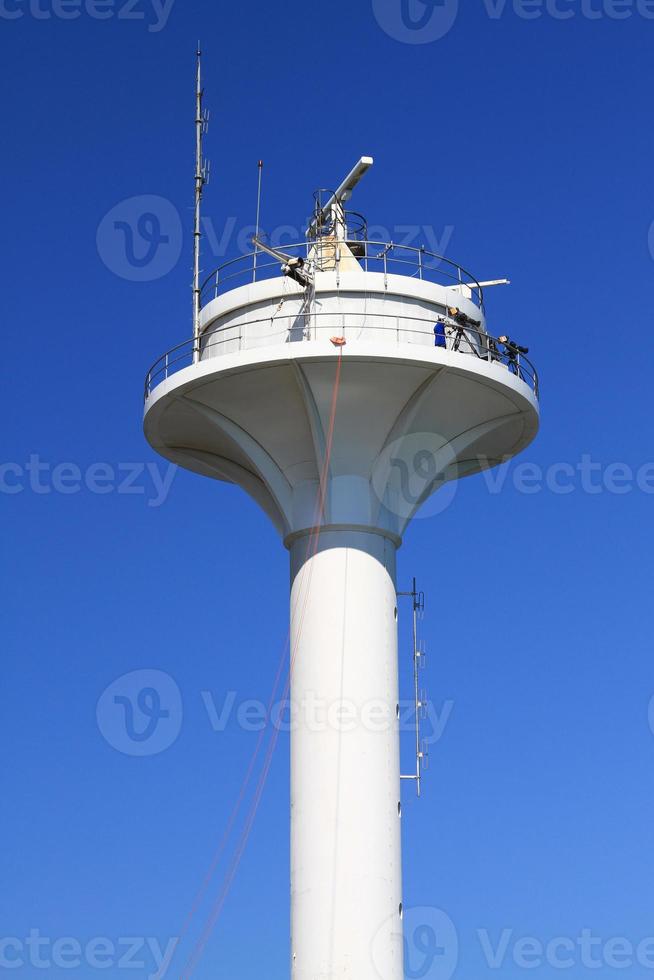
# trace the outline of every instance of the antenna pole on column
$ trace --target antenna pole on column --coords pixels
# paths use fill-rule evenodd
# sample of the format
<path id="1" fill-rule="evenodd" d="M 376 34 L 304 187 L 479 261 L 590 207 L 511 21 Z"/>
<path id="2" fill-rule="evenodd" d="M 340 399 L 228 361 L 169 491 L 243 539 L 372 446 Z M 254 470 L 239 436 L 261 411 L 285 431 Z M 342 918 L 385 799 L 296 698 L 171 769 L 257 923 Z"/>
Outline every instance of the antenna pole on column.
<path id="1" fill-rule="evenodd" d="M 194 361 L 199 360 L 200 314 L 201 301 L 200 290 L 201 216 L 201 206 L 204 188 L 209 178 L 209 164 L 204 160 L 203 151 L 203 137 L 207 130 L 209 117 L 207 112 L 203 110 L 203 93 L 201 75 L 201 60 L 202 54 L 199 42 L 196 54 L 196 100 L 195 119 L 196 141 L 196 156 L 194 180 L 195 184 L 194 245 L 193 296 L 193 321 Z"/>
<path id="2" fill-rule="evenodd" d="M 262 182 L 263 160 L 258 160 L 258 184 L 257 197 L 256 220 L 255 245 L 255 250 L 253 260 L 253 282 L 256 282 L 258 252 L 259 248 L 257 243 L 259 238 L 260 228 L 261 193 L 262 189 Z"/>
<path id="3" fill-rule="evenodd" d="M 418 640 L 418 617 L 424 610 L 424 593 L 417 590 L 416 578 L 413 578 L 412 591 L 397 592 L 398 596 L 410 597 L 412 601 L 412 620 L 413 690 L 415 702 L 415 774 L 402 775 L 401 779 L 415 780 L 417 796 L 421 795 L 423 771 L 427 761 L 427 754 L 421 740 L 421 718 L 427 706 L 426 695 L 419 689 L 419 670 L 424 664 L 424 652 Z"/>

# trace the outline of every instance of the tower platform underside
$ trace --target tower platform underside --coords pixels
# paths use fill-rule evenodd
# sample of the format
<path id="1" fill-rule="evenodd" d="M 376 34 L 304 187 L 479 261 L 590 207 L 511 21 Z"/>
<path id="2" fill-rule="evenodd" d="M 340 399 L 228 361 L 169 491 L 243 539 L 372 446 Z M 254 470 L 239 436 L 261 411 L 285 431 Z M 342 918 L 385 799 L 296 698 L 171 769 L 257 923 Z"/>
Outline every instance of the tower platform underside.
<path id="1" fill-rule="evenodd" d="M 324 526 L 375 528 L 400 543 L 404 529 L 423 501 L 444 482 L 478 472 L 518 454 L 535 436 L 538 426 L 538 401 L 527 376 L 500 361 L 486 332 L 484 314 L 463 287 L 448 288 L 409 277 L 360 272 L 319 272 L 310 291 L 284 277 L 248 284 L 219 295 L 203 307 L 201 340 L 193 349 L 193 362 L 169 375 L 167 355 L 164 379 L 153 385 L 149 375 L 144 427 L 151 446 L 171 461 L 196 473 L 241 485 L 269 515 L 287 543 L 316 523 L 317 492 L 322 477 L 327 490 L 320 522 Z M 468 325 L 460 330 L 446 318 L 455 303 Z M 335 408 L 328 473 L 323 472 L 334 398 Z M 435 346 L 434 325 L 445 318 L 443 345 Z M 334 390 L 340 358 L 339 384 Z"/>
<path id="2" fill-rule="evenodd" d="M 338 358 L 342 357 L 325 504 L 321 525 L 377 528 L 399 542 L 406 526 L 421 504 L 442 482 L 479 472 L 519 453 L 535 436 L 538 425 L 537 400 L 527 384 L 501 366 L 441 348 L 352 340 L 338 353 L 328 339 L 237 352 L 199 361 L 158 384 L 146 402 L 145 433 L 153 448 L 174 463 L 205 476 L 239 484 L 261 505 L 287 541 L 315 524 L 316 497 L 326 449 Z"/>

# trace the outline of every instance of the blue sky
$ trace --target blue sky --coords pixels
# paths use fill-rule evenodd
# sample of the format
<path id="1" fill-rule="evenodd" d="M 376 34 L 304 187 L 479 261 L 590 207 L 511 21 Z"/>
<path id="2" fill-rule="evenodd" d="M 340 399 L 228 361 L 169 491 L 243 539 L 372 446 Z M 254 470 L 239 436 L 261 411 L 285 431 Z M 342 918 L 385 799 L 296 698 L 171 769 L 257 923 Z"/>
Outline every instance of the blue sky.
<path id="1" fill-rule="evenodd" d="M 224 827 L 258 736 L 234 720 L 239 704 L 268 697 L 287 631 L 288 558 L 266 518 L 240 490 L 169 469 L 146 445 L 141 430 L 143 375 L 153 359 L 190 334 L 193 54 L 198 36 L 204 46 L 212 171 L 205 213 L 223 247 L 209 246 L 205 270 L 238 253 L 237 233 L 254 221 L 257 159 L 265 159 L 263 225 L 301 225 L 315 187 L 334 184 L 362 153 L 376 156 L 375 167 L 356 193 L 356 206 L 372 223 L 446 243 L 446 253 L 484 279 L 509 275 L 513 285 L 488 296 L 489 327 L 529 345 L 542 382 L 542 427 L 537 441 L 499 476 L 464 481 L 443 513 L 414 522 L 398 557 L 401 588 L 415 575 L 427 595 L 425 684 L 446 726 L 432 750 L 424 797 L 404 799 L 405 906 L 450 919 L 459 942 L 446 963 L 423 964 L 411 947 L 412 975 L 436 979 L 561 975 L 552 951 L 527 971 L 519 938 L 576 943 L 571 976 L 614 976 L 620 956 L 603 944 L 620 936 L 624 977 L 650 977 L 652 920 L 654 741 L 647 712 L 654 689 L 650 624 L 652 465 L 649 329 L 654 282 L 652 77 L 653 5 L 590 0 L 531 5 L 447 2 L 431 11 L 444 35 L 421 43 L 401 19 L 400 0 L 225 4 L 187 0 L 161 5 L 1 0 L 0 34 L 3 93 L 3 426 L 2 481 L 5 634 L 0 725 L 4 755 L 0 937 L 6 959 L 23 957 L 15 976 L 42 976 L 26 943 L 32 929 L 49 940 L 40 955 L 52 958 L 54 941 L 106 938 L 105 969 L 49 967 L 51 975 L 120 977 L 120 937 L 146 937 L 164 946 L 180 930 Z M 194 975 L 198 978 L 288 976 L 288 739 L 282 733 L 253 834 L 221 917 Z M 110 684 L 133 671 L 160 671 L 172 678 L 172 744 L 142 758 L 125 754 L 98 724 L 95 707 Z M 103 228 L 103 218 L 126 199 L 153 195 L 168 201 L 170 244 L 159 277 L 142 282 Z M 169 976 L 178 975 L 226 870 L 223 862 Z M 208 703 L 219 711 L 230 691 L 236 698 L 224 731 L 213 731 Z M 585 928 L 598 938 L 599 969 L 589 967 L 580 938 Z M 505 936 L 506 957 L 494 970 L 483 950 Z M 404 696 L 409 696 L 407 606 L 402 627 Z M 135 975 L 154 973 L 152 954 L 140 950 Z"/>

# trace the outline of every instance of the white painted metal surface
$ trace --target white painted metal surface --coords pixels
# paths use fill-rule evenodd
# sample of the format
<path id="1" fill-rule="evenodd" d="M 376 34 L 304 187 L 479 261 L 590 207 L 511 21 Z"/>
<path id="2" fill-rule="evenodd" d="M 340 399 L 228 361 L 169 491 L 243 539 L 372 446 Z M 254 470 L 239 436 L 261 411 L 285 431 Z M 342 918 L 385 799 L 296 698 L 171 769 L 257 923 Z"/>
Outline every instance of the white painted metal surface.
<path id="1" fill-rule="evenodd" d="M 439 316 L 445 316 L 448 307 L 457 306 L 473 319 L 479 319 L 481 330 L 485 329 L 485 316 L 458 287 L 448 287 L 403 276 L 360 271 L 356 273 L 321 272 L 316 275 L 315 297 L 310 314 L 302 315 L 304 290 L 289 279 L 269 280 L 243 286 L 226 293 L 207 303 L 201 313 L 202 357 L 214 357 L 242 349 L 329 338 L 342 332 L 348 342 L 420 344 L 434 348 L 433 326 Z"/>
<path id="2" fill-rule="evenodd" d="M 398 683 L 395 569 L 395 544 L 377 533 L 323 531 L 315 557 L 309 536 L 301 536 L 291 547 L 291 622 L 292 656 L 291 844 L 292 980 L 336 979 L 365 980 L 381 980 L 403 980 L 400 904 L 402 900 L 401 877 L 399 744 L 397 727 Z"/>

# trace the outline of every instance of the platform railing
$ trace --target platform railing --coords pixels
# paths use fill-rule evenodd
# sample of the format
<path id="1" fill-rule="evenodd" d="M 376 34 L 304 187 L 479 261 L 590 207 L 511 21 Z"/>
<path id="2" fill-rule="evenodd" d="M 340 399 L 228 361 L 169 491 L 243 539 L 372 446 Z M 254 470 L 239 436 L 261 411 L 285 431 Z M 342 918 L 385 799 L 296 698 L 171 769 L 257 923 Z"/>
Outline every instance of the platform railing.
<path id="1" fill-rule="evenodd" d="M 333 330 L 340 337 L 355 334 L 358 341 L 365 331 L 386 331 L 395 342 L 450 351 L 464 357 L 472 357 L 501 366 L 527 384 L 538 398 L 539 382 L 535 367 L 525 355 L 518 353 L 484 331 L 467 325 L 463 327 L 453 322 L 444 322 L 445 335 L 435 336 L 436 318 L 414 317 L 392 314 L 350 314 L 331 311 L 252 319 L 239 324 L 228 324 L 207 332 L 198 339 L 192 338 L 173 347 L 156 360 L 146 375 L 144 396 L 146 400 L 156 386 L 178 371 L 195 363 L 228 353 L 279 345 L 302 343 L 316 339 L 318 329 L 324 331 Z M 263 336 L 244 336 L 243 329 L 269 324 L 271 329 Z M 319 323 L 321 317 L 330 317 L 330 322 Z M 232 349 L 225 351 L 219 348 L 232 344 Z M 366 325 L 362 320 L 375 321 Z"/>
<path id="2" fill-rule="evenodd" d="M 461 266 L 447 258 L 424 248 L 379 241 L 353 240 L 351 244 L 361 253 L 355 256 L 363 271 L 400 275 L 436 283 L 443 286 L 469 290 L 472 301 L 481 311 L 484 307 L 483 289 L 475 277 Z M 233 258 L 212 271 L 201 286 L 201 301 L 203 305 L 230 289 L 253 282 L 281 276 L 280 262 L 259 250 Z M 279 251 L 293 257 L 301 256 L 307 262 L 314 248 L 317 254 L 317 267 L 319 271 L 337 271 L 340 263 L 334 260 L 334 241 L 330 238 L 278 246 Z M 343 252 L 341 258 L 345 257 L 349 253 Z"/>

